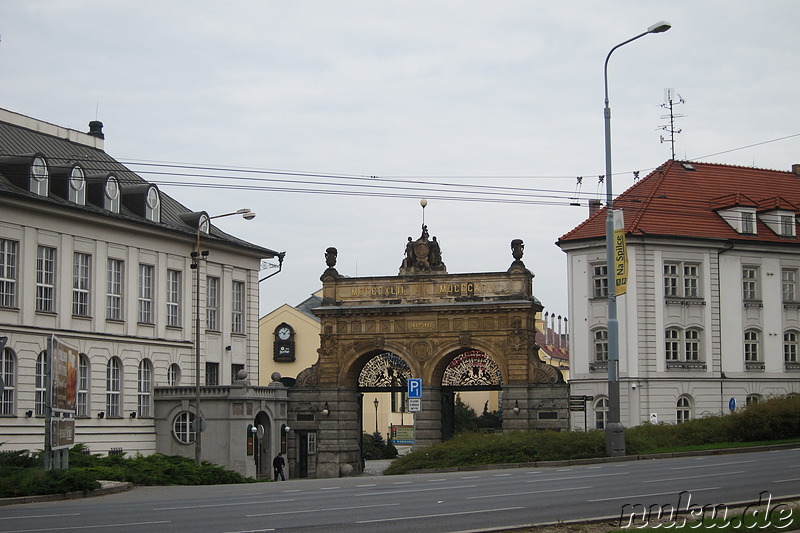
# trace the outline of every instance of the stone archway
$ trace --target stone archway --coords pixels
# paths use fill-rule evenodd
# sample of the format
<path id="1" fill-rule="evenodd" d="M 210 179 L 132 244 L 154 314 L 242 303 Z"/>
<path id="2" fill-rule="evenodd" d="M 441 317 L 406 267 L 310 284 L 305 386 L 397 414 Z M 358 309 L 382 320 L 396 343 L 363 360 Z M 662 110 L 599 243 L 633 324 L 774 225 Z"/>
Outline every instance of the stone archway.
<path id="1" fill-rule="evenodd" d="M 338 254 L 334 247 L 326 251 L 327 268 L 321 278 L 323 285 L 321 306 L 313 310 L 321 322 L 319 361 L 298 376 L 294 398 L 314 398 L 331 406 L 330 415 L 319 422 L 318 474 L 333 476 L 361 468 L 359 444 L 362 415 L 359 376 L 377 354 L 392 353 L 404 360 L 412 376 L 424 380 L 421 408 L 414 420 L 417 447 L 439 442 L 447 435 L 442 425 L 442 399 L 454 386 L 443 381 L 451 362 L 464 363 L 460 356 L 476 351 L 489 355 L 496 368 L 481 367 L 475 376 L 461 376 L 456 386 L 484 386 L 502 390 L 501 411 L 514 414 L 503 418 L 503 431 L 533 428 L 565 429 L 568 425 L 568 391 L 559 371 L 539 360 L 535 336 L 536 315 L 543 309 L 533 293 L 533 275 L 522 262 L 523 241 L 513 240 L 511 246 L 514 260 L 505 272 L 448 274 L 442 260 L 438 241 L 429 237 L 427 226 L 423 225 L 421 237 L 415 241 L 409 238 L 398 276 L 355 278 L 342 277 L 335 269 Z M 392 379 L 376 369 L 372 379 Z M 399 387 L 390 382 L 383 386 Z"/>

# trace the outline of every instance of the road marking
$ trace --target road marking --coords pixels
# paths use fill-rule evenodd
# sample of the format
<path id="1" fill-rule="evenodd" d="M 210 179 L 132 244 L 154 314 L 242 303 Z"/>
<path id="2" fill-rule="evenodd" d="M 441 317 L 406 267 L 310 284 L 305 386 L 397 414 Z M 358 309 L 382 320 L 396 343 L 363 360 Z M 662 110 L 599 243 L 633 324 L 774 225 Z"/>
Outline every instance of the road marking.
<path id="1" fill-rule="evenodd" d="M 464 476 L 460 478 L 463 479 L 480 479 L 480 476 Z"/>
<path id="2" fill-rule="evenodd" d="M 260 533 L 264 532 L 275 531 L 275 530 L 276 529 L 273 528 L 269 529 L 259 529 L 245 530 L 234 532 L 224 532 L 227 533 Z"/>
<path id="3" fill-rule="evenodd" d="M 410 481 L 404 481 L 402 482 L 393 482 L 392 485 L 403 485 L 412 484 L 412 482 Z"/>
<path id="4" fill-rule="evenodd" d="M 507 508 L 489 509 L 484 510 L 466 511 L 451 513 L 424 515 L 401 517 L 382 519 L 366 520 L 355 522 L 358 523 L 371 523 L 386 522 L 408 520 L 413 520 L 433 518 L 452 516 L 460 516 L 468 514 L 488 513 L 495 512 L 500 512 L 523 509 L 525 507 L 511 507 Z"/>
<path id="5" fill-rule="evenodd" d="M 669 478 L 658 479 L 652 480 L 644 480 L 643 483 L 658 483 L 667 481 L 671 481 L 691 479 L 696 479 L 702 477 L 712 477 L 725 476 L 745 473 L 745 471 L 732 471 L 734 472 L 729 472 L 710 474 L 697 475 L 685 477 Z"/>
<path id="6" fill-rule="evenodd" d="M 339 486 L 333 486 L 335 487 L 321 487 L 317 490 L 334 490 L 342 488 Z"/>
<path id="7" fill-rule="evenodd" d="M 49 518 L 54 517 L 75 516 L 79 516 L 81 513 L 67 513 L 63 514 L 58 514 L 40 515 L 18 516 L 4 517 L 0 517 L 0 520 L 21 519 L 30 519 Z"/>
<path id="8" fill-rule="evenodd" d="M 255 514 L 250 514 L 244 516 L 249 517 L 258 517 L 282 515 L 287 515 L 307 513 L 325 512 L 347 510 L 351 510 L 369 508 L 383 507 L 400 506 L 400 503 L 394 503 L 390 504 L 365 505 L 363 506 L 339 507 L 325 508 L 317 509 L 297 510 L 281 512 L 274 512 Z"/>
<path id="9" fill-rule="evenodd" d="M 388 494 L 400 494 L 407 493 L 424 492 L 444 490 L 456 490 L 466 488 L 473 488 L 478 485 L 463 485 L 456 487 L 437 487 L 414 489 L 401 490 L 397 490 L 374 492 L 358 494 L 355 496 L 378 496 Z"/>
<path id="10" fill-rule="evenodd" d="M 548 489 L 536 491 L 520 492 L 516 492 L 504 494 L 486 495 L 477 496 L 471 497 L 467 497 L 466 500 L 475 499 L 481 499 L 501 497 L 507 497 L 519 495 L 541 494 L 545 493 L 558 492 L 578 490 L 588 489 L 592 489 L 592 486 L 584 486 L 582 487 L 574 487 L 559 489 Z"/>
<path id="11" fill-rule="evenodd" d="M 4 533 L 26 533 L 52 531 L 79 530 L 96 529 L 100 528 L 137 527 L 158 524 L 167 524 L 172 522 L 170 521 L 150 521 L 146 522 L 119 523 L 113 524 L 91 525 L 70 526 L 51 528 L 42 528 L 7 531 Z"/>
<path id="12" fill-rule="evenodd" d="M 503 474 L 494 474 L 493 477 L 508 477 L 512 475 L 512 474 L 505 473 Z"/>
<path id="13" fill-rule="evenodd" d="M 774 480 L 773 483 L 793 482 L 795 482 L 800 481 L 800 478 L 794 478 L 792 479 L 778 480 Z"/>
<path id="14" fill-rule="evenodd" d="M 296 501 L 293 499 L 285 499 L 281 500 L 269 500 L 244 502 L 217 504 L 198 504 L 187 506 L 166 507 L 160 508 L 154 508 L 153 511 L 161 511 L 178 510 L 199 508 L 212 507 L 225 507 L 245 505 L 254 505 L 289 502 Z"/>
<path id="15" fill-rule="evenodd" d="M 526 483 L 539 483 L 549 481 L 555 481 L 570 480 L 592 478 L 614 476 L 624 475 L 628 475 L 628 472 L 620 472 L 616 473 L 598 474 L 578 476 L 566 477 L 543 480 L 539 479 L 535 480 L 527 480 Z"/>
<path id="16" fill-rule="evenodd" d="M 675 495 L 680 494 L 673 491 L 665 492 L 645 494 L 630 495 L 606 498 L 590 499 L 586 502 L 598 502 L 618 500 L 629 499 L 633 499 L 657 496 L 670 495 Z M 686 492 L 692 493 L 696 492 L 714 490 L 718 490 L 722 487 L 710 487 L 708 488 L 703 488 L 687 490 Z"/>
<path id="17" fill-rule="evenodd" d="M 701 465 L 696 465 L 681 467 L 673 467 L 669 470 L 680 470 L 701 468 L 708 467 L 714 467 L 725 466 L 738 465 L 757 462 L 753 460 L 747 461 L 739 461 L 735 462 L 721 463 Z"/>
<path id="18" fill-rule="evenodd" d="M 370 487 L 376 486 L 378 485 L 374 483 L 372 484 L 366 484 L 358 485 L 355 487 L 359 488 Z"/>
<path id="19" fill-rule="evenodd" d="M 437 479 L 433 479 L 427 481 L 429 482 L 434 482 L 447 481 L 447 479 L 445 478 L 441 478 Z"/>

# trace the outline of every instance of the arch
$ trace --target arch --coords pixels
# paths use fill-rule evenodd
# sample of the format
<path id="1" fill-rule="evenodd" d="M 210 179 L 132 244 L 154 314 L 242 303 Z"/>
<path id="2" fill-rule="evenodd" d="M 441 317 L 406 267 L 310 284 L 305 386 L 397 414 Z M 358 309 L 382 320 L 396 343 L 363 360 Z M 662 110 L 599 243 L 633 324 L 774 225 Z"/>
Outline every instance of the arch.
<path id="1" fill-rule="evenodd" d="M 693 399 L 688 395 L 680 395 L 676 402 L 676 423 L 680 424 L 693 418 Z"/>
<path id="2" fill-rule="evenodd" d="M 499 389 L 503 383 L 502 371 L 496 361 L 491 355 L 479 350 L 465 350 L 451 357 L 447 365 L 442 372 L 441 386 L 461 388 L 470 387 L 477 387 L 481 388 L 488 387 Z"/>
<path id="3" fill-rule="evenodd" d="M 371 357 L 362 365 L 358 375 L 358 391 L 364 391 L 379 389 L 388 390 L 404 389 L 408 379 L 412 377 L 412 372 L 407 362 L 400 356 L 393 352 L 389 352 L 383 351 Z"/>
<path id="4" fill-rule="evenodd" d="M 592 407 L 592 411 L 594 415 L 594 429 L 605 429 L 608 415 L 609 401 L 606 396 L 595 397 Z"/>
<path id="5" fill-rule="evenodd" d="M 380 347 L 366 347 L 362 351 L 358 350 L 359 346 L 354 346 L 352 351 L 341 364 L 337 380 L 340 387 L 343 387 L 355 389 L 359 388 L 359 377 L 363 369 L 369 362 L 373 358 L 383 353 L 391 353 L 402 359 L 409 368 L 413 376 L 421 376 L 421 371 L 418 364 L 405 353 L 404 347 L 393 343 L 381 343 Z"/>

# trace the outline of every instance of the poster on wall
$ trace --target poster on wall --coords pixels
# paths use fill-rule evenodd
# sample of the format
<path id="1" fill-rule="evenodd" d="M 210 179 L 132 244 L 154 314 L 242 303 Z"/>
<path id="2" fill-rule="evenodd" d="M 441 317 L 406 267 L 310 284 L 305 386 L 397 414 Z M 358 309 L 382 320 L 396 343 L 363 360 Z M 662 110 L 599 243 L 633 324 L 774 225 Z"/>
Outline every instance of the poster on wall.
<path id="1" fill-rule="evenodd" d="M 78 359 L 78 350 L 66 344 L 53 335 L 51 341 L 51 355 L 50 359 L 51 379 L 51 407 L 54 412 L 70 413 L 74 415 L 76 409 L 77 397 Z"/>

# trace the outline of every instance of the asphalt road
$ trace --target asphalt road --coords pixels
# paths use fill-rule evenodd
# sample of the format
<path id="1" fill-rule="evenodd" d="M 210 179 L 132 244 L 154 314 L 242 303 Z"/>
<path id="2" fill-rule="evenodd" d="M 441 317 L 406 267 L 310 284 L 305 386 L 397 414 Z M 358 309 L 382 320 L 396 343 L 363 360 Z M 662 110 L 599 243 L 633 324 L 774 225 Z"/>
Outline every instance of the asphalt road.
<path id="1" fill-rule="evenodd" d="M 560 467 L 524 468 L 463 472 L 291 481 L 240 485 L 189 487 L 140 487 L 124 493 L 77 500 L 17 505 L 0 508 L 0 532 L 108 531 L 191 532 L 229 533 L 275 531 L 376 532 L 459 532 L 620 515 L 623 505 L 706 505 L 758 500 L 760 492 L 775 498 L 800 495 L 800 449 Z"/>

